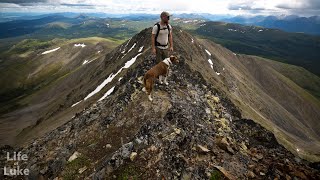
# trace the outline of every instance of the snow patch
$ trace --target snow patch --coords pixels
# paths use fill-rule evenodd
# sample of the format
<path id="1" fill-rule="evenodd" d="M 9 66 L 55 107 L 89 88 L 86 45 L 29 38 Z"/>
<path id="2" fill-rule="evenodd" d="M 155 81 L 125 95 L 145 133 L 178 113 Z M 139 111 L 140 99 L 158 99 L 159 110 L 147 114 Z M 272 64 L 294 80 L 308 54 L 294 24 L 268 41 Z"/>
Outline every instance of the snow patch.
<path id="1" fill-rule="evenodd" d="M 100 101 L 104 99 L 111 94 L 114 90 L 115 86 L 114 86 L 108 90 L 98 101 Z"/>
<path id="2" fill-rule="evenodd" d="M 86 100 L 91 97 L 95 94 L 99 92 L 102 88 L 110 82 L 111 82 L 114 77 L 111 76 L 110 78 L 110 76 L 102 82 L 96 89 L 87 95 L 84 99 L 85 100 Z"/>
<path id="3" fill-rule="evenodd" d="M 208 61 L 212 69 L 213 69 L 213 63 L 211 59 L 208 59 Z"/>
<path id="4" fill-rule="evenodd" d="M 221 73 L 217 72 L 215 73 L 219 76 Z"/>
<path id="5" fill-rule="evenodd" d="M 134 43 L 132 47 L 131 47 L 127 53 L 129 53 L 136 45 L 136 43 Z"/>
<path id="6" fill-rule="evenodd" d="M 84 99 L 85 100 L 86 100 L 94 95 L 100 91 L 110 82 L 124 69 L 128 68 L 136 61 L 137 57 L 141 55 L 143 53 L 140 53 L 138 54 L 130 60 L 126 62 L 124 66 L 120 69 L 119 69 L 117 73 L 113 74 L 111 73 L 108 78 L 103 81 L 96 89 L 87 95 Z"/>
<path id="7" fill-rule="evenodd" d="M 58 50 L 59 49 L 61 48 L 59 47 L 57 48 L 43 52 L 42 54 L 47 54 Z"/>
<path id="8" fill-rule="evenodd" d="M 142 47 L 140 47 L 138 52 L 140 53 L 140 51 L 141 53 L 144 47 L 143 45 Z"/>
<path id="9" fill-rule="evenodd" d="M 132 47 L 128 50 L 128 52 L 123 55 L 122 58 L 126 56 L 136 45 L 136 43 L 134 43 Z"/>
<path id="10" fill-rule="evenodd" d="M 73 104 L 71 107 L 73 107 L 80 103 L 81 102 L 83 101 L 81 100 L 78 102 Z"/>
<path id="11" fill-rule="evenodd" d="M 232 29 L 228 29 L 228 31 L 237 32 L 239 30 Z"/>
<path id="12" fill-rule="evenodd" d="M 211 56 L 211 53 L 206 49 L 205 48 L 206 53 L 210 56 Z"/>
<path id="13" fill-rule="evenodd" d="M 124 48 L 122 52 L 120 53 L 124 54 L 127 46 L 131 40 L 131 38 L 130 38 Z"/>
<path id="14" fill-rule="evenodd" d="M 238 54 L 234 53 L 232 54 L 236 56 Z"/>
<path id="15" fill-rule="evenodd" d="M 121 77 L 117 80 L 120 81 L 124 78 L 122 77 Z"/>
<path id="16" fill-rule="evenodd" d="M 140 53 L 138 54 L 130 60 L 127 62 L 126 62 L 124 67 L 122 68 L 128 68 L 136 61 L 137 57 L 141 55 L 143 53 Z"/>
<path id="17" fill-rule="evenodd" d="M 86 46 L 83 42 L 82 44 L 78 43 L 80 44 L 74 44 L 75 47 L 80 47 L 81 45 L 82 48 Z"/>
<path id="18" fill-rule="evenodd" d="M 87 60 L 85 60 L 82 65 L 86 64 L 90 61 Z"/>
<path id="19" fill-rule="evenodd" d="M 190 42 L 194 43 L 194 39 L 192 37 L 191 39 L 192 41 Z"/>
<path id="20" fill-rule="evenodd" d="M 88 64 L 95 60 L 95 59 L 91 60 L 85 60 L 82 65 Z"/>
<path id="21" fill-rule="evenodd" d="M 264 30 L 260 30 L 257 32 L 262 32 Z"/>

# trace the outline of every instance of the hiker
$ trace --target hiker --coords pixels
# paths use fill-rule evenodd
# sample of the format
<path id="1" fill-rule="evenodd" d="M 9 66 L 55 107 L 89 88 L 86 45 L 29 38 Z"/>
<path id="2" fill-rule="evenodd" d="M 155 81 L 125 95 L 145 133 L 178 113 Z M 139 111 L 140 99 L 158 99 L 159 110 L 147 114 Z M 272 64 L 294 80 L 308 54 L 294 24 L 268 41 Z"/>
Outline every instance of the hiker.
<path id="1" fill-rule="evenodd" d="M 171 25 L 169 23 L 170 13 L 163 11 L 160 16 L 161 20 L 153 26 L 152 33 L 152 53 L 156 55 L 156 63 L 158 63 L 165 59 L 169 57 L 169 54 L 168 47 L 171 52 L 173 51 L 173 46 L 172 29 Z"/>

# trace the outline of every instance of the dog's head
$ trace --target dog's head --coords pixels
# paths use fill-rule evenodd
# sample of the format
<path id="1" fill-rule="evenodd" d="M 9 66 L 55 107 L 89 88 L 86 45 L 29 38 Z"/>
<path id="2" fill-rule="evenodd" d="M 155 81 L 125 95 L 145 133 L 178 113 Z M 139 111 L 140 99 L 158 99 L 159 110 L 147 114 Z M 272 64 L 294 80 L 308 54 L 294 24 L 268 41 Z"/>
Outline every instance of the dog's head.
<path id="1" fill-rule="evenodd" d="M 177 57 L 177 56 L 172 55 L 169 57 L 171 62 L 174 63 L 179 63 L 179 61 Z"/>

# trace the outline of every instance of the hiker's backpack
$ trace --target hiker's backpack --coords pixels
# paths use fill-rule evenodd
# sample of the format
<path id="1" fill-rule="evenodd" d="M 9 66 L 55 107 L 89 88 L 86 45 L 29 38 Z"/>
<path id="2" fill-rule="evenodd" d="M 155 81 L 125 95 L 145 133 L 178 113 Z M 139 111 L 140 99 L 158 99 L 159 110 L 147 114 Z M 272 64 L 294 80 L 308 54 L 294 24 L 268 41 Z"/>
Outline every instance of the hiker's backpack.
<path id="1" fill-rule="evenodd" d="M 158 22 L 154 25 L 157 25 L 157 29 L 158 27 L 157 32 L 155 38 L 155 46 L 160 46 L 165 47 L 169 44 L 168 43 L 165 45 L 163 45 L 158 42 L 157 43 L 157 38 L 159 34 L 160 30 L 166 30 L 164 29 L 160 29 L 160 23 Z M 168 41 L 169 43 L 169 39 L 171 31 L 169 24 L 167 24 L 168 34 Z"/>

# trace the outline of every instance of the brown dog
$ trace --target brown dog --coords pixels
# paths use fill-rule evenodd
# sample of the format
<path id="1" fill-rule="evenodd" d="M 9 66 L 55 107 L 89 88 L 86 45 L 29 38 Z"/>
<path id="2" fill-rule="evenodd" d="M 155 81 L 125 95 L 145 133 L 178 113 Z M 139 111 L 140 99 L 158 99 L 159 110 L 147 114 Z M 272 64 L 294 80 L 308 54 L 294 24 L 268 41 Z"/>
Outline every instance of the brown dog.
<path id="1" fill-rule="evenodd" d="M 144 86 L 143 91 L 145 91 L 147 94 L 150 101 L 152 101 L 152 99 L 151 92 L 153 87 L 154 81 L 155 78 L 159 78 L 159 80 L 161 84 L 163 83 L 162 80 L 164 77 L 164 82 L 167 86 L 168 84 L 167 79 L 169 71 L 169 69 L 172 64 L 173 63 L 177 63 L 179 62 L 176 56 L 172 56 L 172 55 L 168 58 L 167 58 L 160 62 L 149 70 L 148 70 L 144 76 L 143 82 Z"/>

